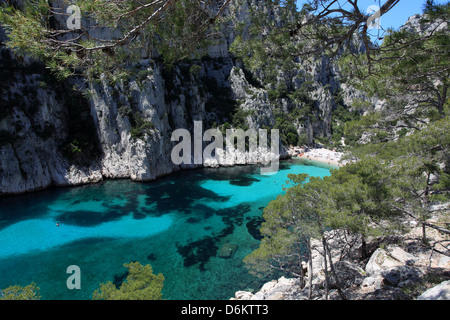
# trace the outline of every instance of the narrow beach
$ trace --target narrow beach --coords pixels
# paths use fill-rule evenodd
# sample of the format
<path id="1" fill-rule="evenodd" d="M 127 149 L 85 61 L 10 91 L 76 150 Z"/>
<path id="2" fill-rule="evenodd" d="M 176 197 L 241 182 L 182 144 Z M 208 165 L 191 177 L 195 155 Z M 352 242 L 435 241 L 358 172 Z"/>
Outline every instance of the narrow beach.
<path id="1" fill-rule="evenodd" d="M 340 161 L 344 153 L 323 148 L 311 149 L 306 150 L 300 147 L 291 148 L 291 154 L 294 159 L 302 159 L 305 163 L 313 165 L 319 164 L 320 165 L 328 165 L 334 167 L 339 167 L 344 165 Z"/>

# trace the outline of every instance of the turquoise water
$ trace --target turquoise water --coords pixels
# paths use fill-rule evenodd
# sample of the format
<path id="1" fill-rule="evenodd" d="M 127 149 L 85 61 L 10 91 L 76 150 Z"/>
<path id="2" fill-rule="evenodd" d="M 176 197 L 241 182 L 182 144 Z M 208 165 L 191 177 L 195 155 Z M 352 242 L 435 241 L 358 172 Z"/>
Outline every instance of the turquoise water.
<path id="1" fill-rule="evenodd" d="M 282 162 L 277 174 L 262 176 L 257 166 L 242 166 L 229 168 L 201 169 L 180 172 L 150 183 L 136 183 L 125 180 L 106 181 L 98 184 L 79 187 L 55 189 L 19 196 L 0 199 L 0 289 L 13 285 L 27 285 L 35 281 L 43 299 L 90 299 L 100 283 L 111 281 L 119 285 L 125 278 L 128 270 L 122 264 L 134 261 L 151 265 L 155 273 L 162 273 L 165 277 L 163 293 L 163 299 L 229 299 L 238 290 L 257 289 L 263 281 L 250 275 L 241 260 L 259 246 L 260 238 L 257 229 L 260 224 L 263 208 L 280 193 L 289 173 L 307 173 L 313 176 L 324 176 L 329 174 L 329 170 L 325 168 L 306 166 L 292 160 Z M 69 265 L 78 265 L 81 271 L 81 289 L 69 290 L 65 284 L 69 275 L 66 271 Z M 219 257 L 220 248 L 227 242 L 238 246 L 233 256 L 226 258 Z"/>

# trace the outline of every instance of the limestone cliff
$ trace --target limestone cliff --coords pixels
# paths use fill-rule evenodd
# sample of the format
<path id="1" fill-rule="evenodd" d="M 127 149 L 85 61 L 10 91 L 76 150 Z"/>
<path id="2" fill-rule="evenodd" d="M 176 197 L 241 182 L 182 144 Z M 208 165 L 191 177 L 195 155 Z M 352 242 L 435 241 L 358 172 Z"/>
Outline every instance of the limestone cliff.
<path id="1" fill-rule="evenodd" d="M 0 42 L 1 103 L 0 118 L 0 195 L 14 194 L 43 189 L 52 186 L 66 186 L 97 182 L 105 178 L 128 178 L 138 181 L 149 181 L 182 169 L 199 165 L 175 165 L 171 160 L 171 150 L 176 143 L 171 140 L 171 133 L 180 127 L 192 131 L 194 120 L 202 121 L 205 130 L 229 123 L 237 123 L 249 128 L 271 128 L 277 123 L 274 114 L 275 105 L 269 97 L 267 88 L 260 86 L 228 50 L 233 38 L 233 31 L 226 33 L 219 44 L 209 48 L 206 56 L 200 60 L 178 63 L 171 69 L 166 68 L 157 55 L 143 49 L 142 59 L 134 65 L 134 77 L 112 84 L 104 77 L 86 84 L 85 79 L 73 79 L 59 83 L 40 63 L 17 58 Z M 337 69 L 327 58 L 303 64 L 305 68 L 281 77 L 299 87 L 308 79 L 311 84 L 310 95 L 315 100 L 314 119 L 293 123 L 298 134 L 306 134 L 309 143 L 313 143 L 315 137 L 329 137 L 331 133 L 332 110 L 337 106 L 335 92 L 342 89 L 345 106 L 351 107 L 352 98 L 359 94 L 339 84 L 336 79 Z M 283 112 L 304 107 L 282 98 L 281 107 Z M 229 165 L 246 163 L 245 155 L 239 155 Z M 73 89 L 75 83 L 85 88 L 82 93 Z M 263 153 L 258 154 L 258 161 L 267 155 Z M 5 41 L 5 35 L 0 35 L 0 40 Z M 240 19 L 246 19 L 244 10 Z"/>

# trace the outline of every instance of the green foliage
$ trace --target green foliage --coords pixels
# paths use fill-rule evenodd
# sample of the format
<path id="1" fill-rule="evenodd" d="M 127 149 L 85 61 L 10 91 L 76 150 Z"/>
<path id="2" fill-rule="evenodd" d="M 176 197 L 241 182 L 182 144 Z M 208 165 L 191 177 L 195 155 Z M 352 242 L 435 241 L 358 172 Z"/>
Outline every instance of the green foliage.
<path id="1" fill-rule="evenodd" d="M 149 121 L 145 120 L 139 112 L 135 112 L 130 119 L 130 120 L 132 127 L 130 131 L 131 137 L 134 139 L 141 139 L 147 134 L 153 130 L 155 129 L 155 127 L 153 123 Z"/>
<path id="2" fill-rule="evenodd" d="M 379 178 L 383 183 L 383 188 L 380 184 L 376 191 L 385 198 L 385 207 L 400 208 L 416 216 L 427 218 L 429 202 L 433 200 L 450 201 L 448 175 L 450 166 L 447 154 L 450 143 L 450 135 L 447 129 L 450 125 L 448 115 L 442 119 L 429 124 L 421 130 L 416 130 L 405 136 L 399 136 L 395 139 L 386 139 L 385 137 L 389 132 L 380 131 L 369 143 L 359 145 L 352 150 L 352 155 L 360 159 L 358 162 L 366 166 L 365 170 L 374 170 Z M 377 168 L 373 168 L 374 164 L 367 165 L 367 161 L 374 161 L 375 158 L 378 163 Z M 437 181 L 433 182 L 429 179 L 433 175 Z"/>
<path id="3" fill-rule="evenodd" d="M 201 66 L 197 64 L 193 64 L 190 68 L 189 71 L 190 75 L 195 78 L 198 78 L 201 72 L 202 68 Z"/>
<path id="4" fill-rule="evenodd" d="M 374 208 L 380 206 L 373 197 L 375 193 L 371 193 L 371 189 L 359 174 L 354 174 L 346 170 L 337 170 L 332 172 L 331 176 L 323 178 L 290 175 L 290 180 L 284 194 L 279 196 L 265 208 L 263 216 L 265 221 L 262 225 L 260 231 L 264 237 L 258 249 L 245 258 L 244 262 L 251 272 L 258 274 L 267 274 L 272 268 L 284 270 L 291 274 L 299 274 L 301 267 L 297 254 L 301 256 L 311 238 L 321 239 L 325 231 L 332 229 L 346 229 L 352 232 L 369 233 L 368 226 L 368 216 Z"/>
<path id="5" fill-rule="evenodd" d="M 279 196 L 264 209 L 264 221 L 260 230 L 263 237 L 259 247 L 244 259 L 244 263 L 252 273 L 265 276 L 277 270 L 282 270 L 290 275 L 299 276 L 301 271 L 300 258 L 304 256 L 311 238 L 321 239 L 326 231 L 333 229 L 343 229 L 353 233 L 358 233 L 366 237 L 372 235 L 387 235 L 403 230 L 401 220 L 407 211 L 419 219 L 428 219 L 430 200 L 450 201 L 450 162 L 448 156 L 448 147 L 450 146 L 449 117 L 430 123 L 424 128 L 393 140 L 384 139 L 381 132 L 369 143 L 353 148 L 352 155 L 357 157 L 358 161 L 350 163 L 337 170 L 332 170 L 331 175 L 323 178 L 290 175 L 284 194 Z M 376 122 L 376 117 L 363 118 L 349 123 L 355 126 L 356 121 L 364 128 L 364 123 Z M 430 180 L 431 174 L 436 178 L 435 183 Z"/>
<path id="6" fill-rule="evenodd" d="M 381 115 L 373 113 L 366 116 L 352 121 L 346 122 L 343 125 L 342 133 L 345 138 L 345 145 L 356 146 L 359 140 L 360 140 L 364 133 L 368 134 L 372 133 L 371 127 L 376 126 L 380 123 L 381 119 Z M 379 128 L 375 128 L 376 131 Z"/>
<path id="7" fill-rule="evenodd" d="M 255 112 L 252 110 L 244 110 L 240 108 L 238 108 L 235 112 L 232 117 L 232 126 L 237 129 L 241 129 L 245 131 L 249 129 L 249 126 L 247 121 L 247 117 L 252 115 Z"/>
<path id="8" fill-rule="evenodd" d="M 309 91 L 311 91 L 315 88 L 313 86 L 314 82 L 312 81 L 306 81 L 301 84 L 300 88 L 296 90 L 288 96 L 294 102 L 308 106 L 313 106 L 314 102 L 309 96 Z"/>
<path id="9" fill-rule="evenodd" d="M 281 142 L 285 145 L 297 145 L 299 141 L 299 136 L 296 128 L 294 124 L 292 115 L 285 113 L 281 111 L 274 112 L 275 120 L 275 124 L 274 129 L 279 129 L 280 136 Z"/>
<path id="10" fill-rule="evenodd" d="M 41 297 L 39 293 L 39 287 L 37 287 L 35 283 L 31 283 L 30 285 L 24 287 L 17 285 L 11 286 L 5 289 L 0 290 L 0 300 L 39 300 Z"/>
<path id="11" fill-rule="evenodd" d="M 273 76 L 268 78 L 268 82 L 276 76 L 277 72 L 280 68 L 280 61 L 283 61 L 281 68 L 288 69 L 294 64 L 293 59 L 289 58 L 296 48 L 296 43 L 289 37 L 289 33 L 284 31 L 289 29 L 299 16 L 296 10 L 295 1 L 288 1 L 284 1 L 282 5 L 279 1 L 262 1 L 260 6 L 265 8 L 263 10 L 258 6 L 248 8 L 250 11 L 250 23 L 237 28 L 237 34 L 231 48 L 232 53 L 241 59 L 248 70 L 252 72 L 263 70 L 267 74 L 272 74 Z M 284 93 L 283 87 L 279 89 L 271 88 L 278 91 L 272 92 L 271 97 L 273 98 Z M 273 15 L 275 10 L 280 19 L 273 19 Z"/>
<path id="12" fill-rule="evenodd" d="M 433 185 L 432 188 L 433 193 L 431 194 L 430 199 L 432 201 L 443 202 L 448 201 L 450 197 L 449 193 L 450 187 L 450 173 L 444 171 L 440 171 L 440 178 L 439 182 Z"/>
<path id="13" fill-rule="evenodd" d="M 143 266 L 138 262 L 132 262 L 124 265 L 128 270 L 128 275 L 126 279 L 122 284 L 119 289 L 110 281 L 104 284 L 100 284 L 100 288 L 93 293 L 93 299 L 96 300 L 162 300 L 162 292 L 163 287 L 164 277 L 161 273 L 157 275 L 153 274 L 152 267 L 149 265 Z"/>
<path id="14" fill-rule="evenodd" d="M 299 146 L 304 146 L 308 145 L 308 141 L 307 134 L 305 133 L 301 133 L 303 134 L 299 134 L 297 144 Z"/>
<path id="15" fill-rule="evenodd" d="M 288 90 L 287 86 L 285 82 L 282 82 L 278 84 L 275 89 L 270 89 L 267 91 L 269 100 L 273 102 L 279 99 L 284 99 L 288 97 Z"/>
<path id="16" fill-rule="evenodd" d="M 142 139 L 153 130 L 156 128 L 153 123 L 145 119 L 139 111 L 133 111 L 132 107 L 128 106 L 129 105 L 125 105 L 118 108 L 118 112 L 122 117 L 126 117 L 129 119 L 131 127 L 130 132 L 132 139 Z"/>
<path id="17" fill-rule="evenodd" d="M 46 62 L 47 66 L 61 80 L 76 75 L 83 74 L 92 79 L 103 73 L 109 77 L 117 74 L 130 72 L 127 65 L 142 58 L 143 49 L 158 51 L 166 64 L 170 65 L 185 58 L 199 57 L 204 55 L 206 46 L 215 42 L 211 32 L 213 27 L 221 24 L 223 20 L 205 10 L 200 1 L 181 0 L 173 1 L 162 1 L 144 4 L 138 1 L 79 0 L 75 3 L 80 8 L 82 28 L 78 31 L 71 33 L 64 26 L 59 26 L 56 17 L 61 17 L 69 2 L 51 4 L 44 0 L 25 0 L 16 5 L 5 2 L 0 7 L 0 23 L 7 29 L 9 38 L 5 45 L 20 55 L 27 55 L 37 60 Z M 97 33 L 92 31 L 100 26 L 111 29 L 116 35 L 112 38 L 96 38 Z"/>
<path id="18" fill-rule="evenodd" d="M 401 115 L 406 119 L 410 119 L 414 116 L 421 119 L 429 118 L 434 119 L 448 113 L 449 104 L 447 94 L 450 85 L 448 80 L 450 64 L 450 39 L 448 29 L 445 25 L 450 18 L 450 3 L 439 5 L 427 4 L 424 15 L 420 16 L 419 26 L 423 31 L 419 33 L 406 28 L 396 31 L 390 30 L 376 54 L 372 58 L 372 65 L 368 63 L 366 54 L 362 54 L 356 59 L 352 53 L 343 56 L 340 60 L 340 68 L 347 79 L 352 85 L 373 96 L 387 100 L 391 113 L 402 113 L 406 104 L 417 104 L 416 108 L 411 108 L 408 112 Z"/>

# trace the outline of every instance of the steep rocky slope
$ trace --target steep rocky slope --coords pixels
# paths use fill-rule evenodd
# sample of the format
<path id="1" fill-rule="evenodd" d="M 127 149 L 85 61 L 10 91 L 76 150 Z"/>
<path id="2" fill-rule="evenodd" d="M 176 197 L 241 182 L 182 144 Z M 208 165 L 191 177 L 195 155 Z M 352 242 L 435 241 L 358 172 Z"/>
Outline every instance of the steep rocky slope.
<path id="1" fill-rule="evenodd" d="M 413 226 L 409 233 L 394 236 L 382 240 L 384 247 L 380 246 L 380 239 L 373 239 L 367 244 L 371 253 L 370 257 L 364 259 L 360 257 L 361 243 L 360 237 L 351 235 L 342 230 L 332 231 L 326 235 L 332 239 L 330 247 L 335 270 L 341 287 L 348 300 L 448 300 L 450 295 L 449 277 L 450 273 L 450 258 L 445 254 L 448 250 L 445 245 L 449 240 L 448 235 L 442 234 L 435 230 L 428 230 L 428 241 L 433 245 L 429 247 L 424 245 L 420 239 L 421 227 Z M 288 278 L 284 277 L 268 282 L 255 292 L 245 291 L 238 291 L 231 300 L 308 300 L 310 290 L 312 300 L 325 300 L 325 284 L 323 250 L 321 242 L 313 239 L 312 243 L 315 253 L 312 257 L 312 271 L 306 262 L 304 266 L 305 279 L 312 275 L 312 287 L 307 279 L 302 283 L 299 278 Z M 329 291 L 328 300 L 341 300 L 336 283 L 333 277 L 329 283 Z M 331 274 L 329 266 L 327 271 Z"/>
<path id="2" fill-rule="evenodd" d="M 181 62 L 169 70 L 150 49 L 143 50 L 142 60 L 134 65 L 134 77 L 112 84 L 104 77 L 86 85 L 83 79 L 73 79 L 59 83 L 40 63 L 17 58 L 4 46 L 5 34 L 1 35 L 0 58 L 1 83 L 0 146 L 0 195 L 20 193 L 56 186 L 76 185 L 100 181 L 105 178 L 127 178 L 140 181 L 148 181 L 184 168 L 194 167 L 199 165 L 175 165 L 171 160 L 171 150 L 177 142 L 171 141 L 172 132 L 179 128 L 186 128 L 192 133 L 194 121 L 202 121 L 204 130 L 222 125 L 222 129 L 231 126 L 249 128 L 273 128 L 277 123 L 275 112 L 288 114 L 294 110 L 300 110 L 306 106 L 283 98 L 275 103 L 269 96 L 268 89 L 260 85 L 228 51 L 233 38 L 233 32 L 228 32 L 223 38 L 220 44 L 210 47 L 207 56 L 200 60 Z M 306 62 L 284 78 L 298 88 L 308 81 L 310 95 L 314 102 L 314 117 L 292 123 L 295 135 L 304 135 L 311 145 L 316 137 L 330 137 L 332 133 L 332 112 L 338 105 L 336 92 L 341 91 L 340 103 L 351 108 L 352 99 L 361 95 L 336 81 L 337 70 L 332 61 L 320 58 L 315 61 Z M 241 155 L 226 165 L 247 162 Z M 74 84 L 84 85 L 85 90 L 81 93 L 73 89 Z M 247 19 L 244 8 L 239 19 Z M 258 155 L 260 159 L 265 156 L 264 152 Z M 281 146 L 281 155 L 285 147 Z"/>

